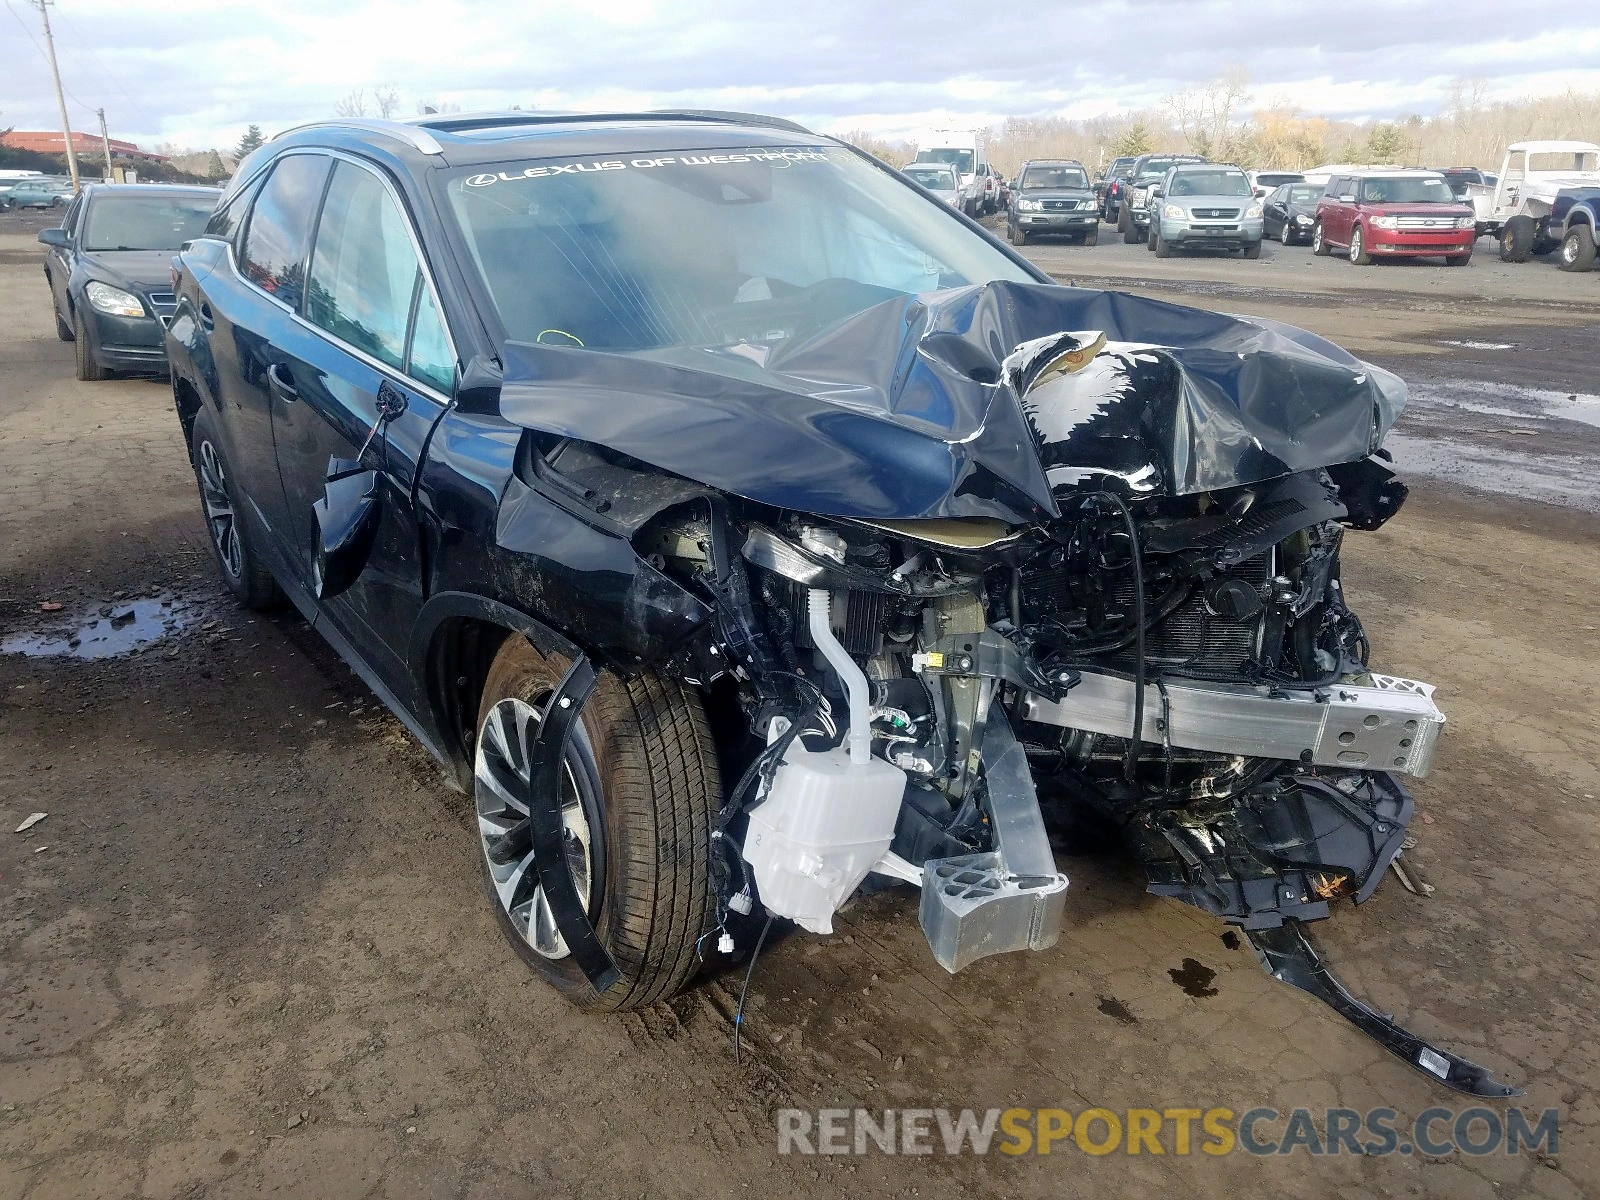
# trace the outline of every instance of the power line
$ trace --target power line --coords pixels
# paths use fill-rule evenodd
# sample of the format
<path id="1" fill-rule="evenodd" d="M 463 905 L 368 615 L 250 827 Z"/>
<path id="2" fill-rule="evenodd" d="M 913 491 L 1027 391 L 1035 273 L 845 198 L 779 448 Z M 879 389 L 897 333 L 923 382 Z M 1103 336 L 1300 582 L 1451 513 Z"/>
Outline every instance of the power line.
<path id="1" fill-rule="evenodd" d="M 111 69 L 95 48 L 82 34 L 74 19 L 67 16 L 66 12 L 58 7 L 58 15 L 66 19 L 66 23 L 83 49 L 87 49 L 94 58 L 107 78 L 111 80 L 127 100 L 130 107 L 138 117 L 149 123 L 149 114 L 144 111 L 116 74 Z"/>
<path id="2" fill-rule="evenodd" d="M 6 7 L 40 55 L 45 59 L 47 66 L 50 62 L 50 56 L 24 20 L 16 11 L 9 0 L 3 0 Z M 92 114 L 96 109 L 79 98 L 61 82 L 61 87 L 72 101 L 86 115 Z M 31 4 L 36 4 L 39 0 L 27 0 Z"/>

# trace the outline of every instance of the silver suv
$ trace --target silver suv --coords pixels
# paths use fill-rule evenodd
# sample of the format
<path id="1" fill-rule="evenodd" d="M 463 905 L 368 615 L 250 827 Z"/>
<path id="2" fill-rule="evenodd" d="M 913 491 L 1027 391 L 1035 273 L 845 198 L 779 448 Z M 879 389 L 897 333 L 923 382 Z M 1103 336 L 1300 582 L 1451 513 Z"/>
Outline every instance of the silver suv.
<path id="1" fill-rule="evenodd" d="M 1254 195 L 1250 181 L 1242 169 L 1229 164 L 1195 163 L 1175 165 L 1149 195 L 1148 206 L 1152 214 L 1146 246 L 1160 257 L 1169 257 L 1174 248 L 1214 247 L 1241 251 L 1245 258 L 1260 258 L 1263 235 L 1262 204 Z"/>

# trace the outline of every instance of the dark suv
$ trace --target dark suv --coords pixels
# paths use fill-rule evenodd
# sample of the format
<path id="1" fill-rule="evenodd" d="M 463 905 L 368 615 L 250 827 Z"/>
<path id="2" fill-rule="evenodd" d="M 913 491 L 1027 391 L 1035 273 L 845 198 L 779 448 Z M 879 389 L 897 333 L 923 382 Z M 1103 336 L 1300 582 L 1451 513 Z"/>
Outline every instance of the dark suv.
<path id="1" fill-rule="evenodd" d="M 1080 162 L 1073 160 L 1031 160 L 1024 163 L 1017 175 L 1007 212 L 1008 237 L 1012 245 L 1023 246 L 1035 234 L 1062 234 L 1074 236 L 1084 245 L 1095 245 L 1098 237 L 1099 219 L 1097 204 L 1087 173 Z"/>
<path id="2" fill-rule="evenodd" d="M 1150 222 L 1148 207 L 1148 194 L 1151 187 L 1158 185 L 1173 166 L 1186 163 L 1203 163 L 1207 161 L 1203 156 L 1167 153 L 1141 155 L 1133 164 L 1127 181 L 1122 188 L 1117 224 L 1125 243 L 1132 244 L 1146 241 Z"/>
<path id="3" fill-rule="evenodd" d="M 1096 183 L 1096 194 L 1099 201 L 1101 215 L 1104 220 L 1114 223 L 1117 219 L 1122 191 L 1137 159 L 1133 156 L 1122 156 L 1114 159 Z"/>
<path id="4" fill-rule="evenodd" d="M 1414 808 L 1401 776 L 1427 772 L 1442 719 L 1425 684 L 1378 676 L 1338 578 L 1343 529 L 1382 525 L 1406 492 L 1373 457 L 1406 399 L 1401 381 L 1302 330 L 1054 283 L 983 229 L 860 150 L 784 122 L 720 112 L 579 116 L 520 113 L 313 125 L 281 135 L 244 160 L 205 230 L 180 253 L 168 347 L 175 402 L 223 580 L 249 606 L 290 599 L 470 795 L 492 912 L 517 953 L 549 982 L 592 1011 L 639 1007 L 668 997 L 715 955 L 756 953 L 779 918 L 821 935 L 870 873 L 923 888 L 916 913 L 935 960 L 951 972 L 986 954 L 1051 947 L 1062 928 L 1068 881 L 1054 863 L 1033 772 L 1123 830 L 1155 890 L 1241 926 L 1276 975 L 1323 996 L 1415 1066 L 1420 1042 L 1339 988 L 1298 930 L 1341 896 L 1363 899 L 1387 874 Z M 1481 1069 L 1425 1046 L 1421 1063 L 1453 1086 L 1486 1087 Z"/>

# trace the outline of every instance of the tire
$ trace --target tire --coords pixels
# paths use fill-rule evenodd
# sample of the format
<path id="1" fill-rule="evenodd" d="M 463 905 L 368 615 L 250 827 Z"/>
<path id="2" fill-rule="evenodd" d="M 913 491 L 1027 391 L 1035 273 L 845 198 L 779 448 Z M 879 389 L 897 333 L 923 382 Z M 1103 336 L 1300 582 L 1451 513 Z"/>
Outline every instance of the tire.
<path id="1" fill-rule="evenodd" d="M 92 382 L 103 381 L 111 378 L 111 372 L 99 364 L 95 356 L 88 327 L 80 315 L 74 317 L 73 338 L 75 349 L 75 377 L 80 381 Z"/>
<path id="2" fill-rule="evenodd" d="M 262 612 L 282 606 L 285 598 L 258 550 L 255 531 L 237 517 L 242 510 L 228 463 L 210 410 L 202 405 L 192 428 L 190 451 L 208 534 L 225 586 L 248 608 Z"/>
<path id="3" fill-rule="evenodd" d="M 1325 239 L 1321 222 L 1317 221 L 1313 226 L 1311 245 L 1313 254 L 1320 256 L 1327 256 L 1332 252 Z"/>
<path id="4" fill-rule="evenodd" d="M 1119 227 L 1125 244 L 1136 244 L 1140 239 L 1139 233 L 1125 206 L 1119 218 Z"/>
<path id="5" fill-rule="evenodd" d="M 1364 232 L 1358 224 L 1352 227 L 1350 243 L 1348 249 L 1348 259 L 1354 265 L 1362 266 L 1371 265 L 1372 259 L 1365 249 L 1364 240 Z"/>
<path id="6" fill-rule="evenodd" d="M 1153 221 L 1146 231 L 1146 235 L 1144 242 L 1146 249 L 1152 252 L 1156 251 L 1156 245 L 1159 234 L 1158 225 Z"/>
<path id="7" fill-rule="evenodd" d="M 1156 256 L 1163 259 L 1172 257 L 1173 250 L 1171 245 L 1160 232 L 1159 227 L 1154 227 L 1155 231 L 1152 248 Z"/>
<path id="8" fill-rule="evenodd" d="M 1008 228 L 1008 237 L 1010 244 L 1016 247 L 1025 247 L 1028 243 L 1028 233 L 1017 227 L 1013 226 Z"/>
<path id="9" fill-rule="evenodd" d="M 1503 226 L 1499 234 L 1501 260 L 1510 263 L 1525 263 L 1531 255 L 1536 234 L 1536 224 L 1532 218 L 1525 215 L 1511 217 Z"/>
<path id="10" fill-rule="evenodd" d="M 1279 232 L 1279 239 L 1282 245 L 1287 246 L 1295 245 L 1296 239 L 1291 221 L 1286 220 L 1281 224 Z M 1130 724 L 1130 733 L 1132 728 Z"/>
<path id="11" fill-rule="evenodd" d="M 1446 266 L 1457 267 L 1467 266 L 1470 263 L 1472 256 L 1471 252 L 1445 257 Z"/>
<path id="12" fill-rule="evenodd" d="M 62 317 L 58 308 L 56 308 L 53 300 L 53 313 L 55 320 L 56 335 L 61 342 L 74 342 L 76 335 L 71 324 Z"/>
<path id="13" fill-rule="evenodd" d="M 1583 272 L 1592 269 L 1597 255 L 1597 248 L 1592 229 L 1585 225 L 1574 225 L 1567 232 L 1560 245 L 1558 264 L 1561 270 L 1569 272 Z"/>
<path id="14" fill-rule="evenodd" d="M 1088 231 L 1084 236 L 1082 244 L 1087 247 L 1091 247 L 1096 246 L 1098 242 L 1099 230 L 1098 225 Z"/>
<path id="15" fill-rule="evenodd" d="M 524 963 L 583 1010 L 600 1011 L 634 1010 L 670 997 L 689 982 L 700 964 L 695 944 L 715 919 L 709 831 L 721 794 L 717 760 L 704 711 L 696 692 L 646 671 L 628 680 L 602 671 L 568 744 L 565 785 L 572 788 L 564 813 L 571 867 L 580 867 L 588 878 L 580 884 L 596 933 L 625 978 L 604 995 L 596 993 L 550 922 L 515 918 L 502 900 L 485 856 L 485 877 L 498 924 Z M 486 774 L 502 774 L 509 764 L 496 747 L 505 737 L 488 728 L 498 706 L 510 700 L 537 709 L 571 665 L 561 657 L 544 657 L 520 635 L 512 635 L 500 649 L 488 670 L 482 696 L 475 792 L 481 833 L 516 817 L 482 781 Z M 524 884 L 512 906 L 540 918 L 538 885 Z M 500 869 L 502 879 L 531 872 L 530 856 Z"/>
<path id="16" fill-rule="evenodd" d="M 1242 251 L 1242 257 L 1249 260 L 1255 260 L 1260 259 L 1262 252 L 1262 241 L 1258 240 L 1245 246 Z M 1130 732 L 1132 727 L 1130 724 Z"/>

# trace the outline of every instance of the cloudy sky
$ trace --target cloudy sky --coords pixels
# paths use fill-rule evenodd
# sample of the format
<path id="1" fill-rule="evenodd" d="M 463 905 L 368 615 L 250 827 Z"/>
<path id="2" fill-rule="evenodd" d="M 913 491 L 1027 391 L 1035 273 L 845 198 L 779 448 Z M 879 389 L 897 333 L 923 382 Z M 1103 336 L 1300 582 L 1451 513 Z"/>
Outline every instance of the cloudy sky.
<path id="1" fill-rule="evenodd" d="M 1341 3 L 1182 0 L 996 5 L 948 0 L 810 0 L 804 4 L 764 0 L 522 0 L 156 0 L 55 0 L 51 12 L 73 128 L 93 128 L 93 109 L 106 107 L 112 134 L 148 145 L 231 146 L 250 121 L 267 131 L 332 114 L 337 100 L 355 87 L 393 86 L 404 96 L 403 116 L 427 99 L 471 110 L 519 105 L 546 108 L 717 107 L 785 115 L 831 133 L 860 128 L 893 137 L 915 136 L 931 126 L 994 124 L 1008 115 L 1093 116 L 1143 106 L 1235 67 L 1247 71 L 1256 103 L 1284 100 L 1321 115 L 1360 119 L 1438 110 L 1454 77 L 1480 77 L 1492 99 L 1600 87 L 1600 9 L 1471 0 L 1345 0 Z M 50 129 L 58 123 L 33 2 L 0 0 L 0 128 Z"/>

